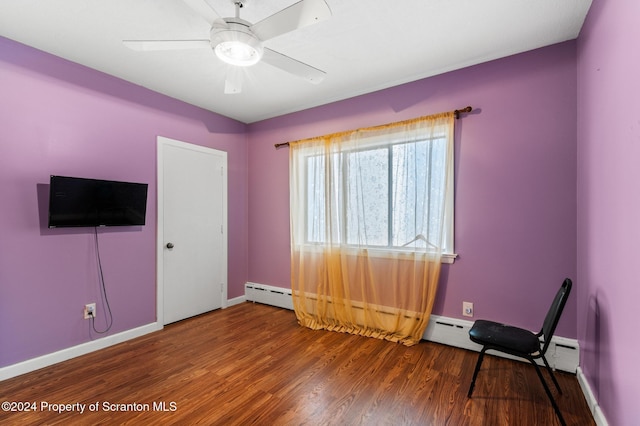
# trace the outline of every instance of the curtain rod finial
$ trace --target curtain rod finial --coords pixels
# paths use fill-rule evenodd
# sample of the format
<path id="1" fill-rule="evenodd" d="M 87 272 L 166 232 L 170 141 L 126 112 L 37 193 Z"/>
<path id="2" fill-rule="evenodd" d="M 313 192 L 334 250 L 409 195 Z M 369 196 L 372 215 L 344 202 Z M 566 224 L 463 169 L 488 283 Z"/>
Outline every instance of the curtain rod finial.
<path id="1" fill-rule="evenodd" d="M 459 119 L 460 115 L 460 113 L 468 113 L 472 111 L 474 109 L 470 106 L 468 106 L 464 108 L 459 110 L 454 110 L 454 114 L 456 119 Z"/>

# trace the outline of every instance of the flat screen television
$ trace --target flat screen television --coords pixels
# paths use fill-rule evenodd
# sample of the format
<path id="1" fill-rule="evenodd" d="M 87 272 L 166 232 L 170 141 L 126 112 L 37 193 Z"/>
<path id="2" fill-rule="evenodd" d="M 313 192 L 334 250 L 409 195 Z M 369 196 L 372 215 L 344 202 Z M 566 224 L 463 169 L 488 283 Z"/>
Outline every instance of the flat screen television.
<path id="1" fill-rule="evenodd" d="M 147 195 L 148 184 L 82 178 L 51 175 L 50 180 L 48 221 L 48 228 L 69 227 L 128 226 L 139 226 L 145 224 Z"/>

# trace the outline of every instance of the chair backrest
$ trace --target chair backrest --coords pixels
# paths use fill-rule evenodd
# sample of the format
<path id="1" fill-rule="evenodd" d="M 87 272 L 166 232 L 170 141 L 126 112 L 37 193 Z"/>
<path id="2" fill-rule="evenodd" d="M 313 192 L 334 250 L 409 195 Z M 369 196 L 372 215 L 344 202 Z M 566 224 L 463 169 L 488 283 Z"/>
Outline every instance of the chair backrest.
<path id="1" fill-rule="evenodd" d="M 547 348 L 550 342 L 560 318 L 572 287 L 572 279 L 566 278 L 557 293 L 545 318 L 541 332 L 544 340 L 544 343 L 542 353 L 546 353 Z"/>

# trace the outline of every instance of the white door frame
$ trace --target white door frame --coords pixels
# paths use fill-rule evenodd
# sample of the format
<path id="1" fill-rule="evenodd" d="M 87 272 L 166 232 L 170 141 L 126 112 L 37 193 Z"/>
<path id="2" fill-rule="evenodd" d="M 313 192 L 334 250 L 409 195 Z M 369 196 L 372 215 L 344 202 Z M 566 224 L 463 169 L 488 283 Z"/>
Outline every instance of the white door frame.
<path id="1" fill-rule="evenodd" d="M 163 150 L 164 146 L 171 146 L 185 148 L 209 154 L 215 153 L 224 157 L 226 164 L 227 152 L 192 144 L 168 138 L 161 136 L 157 136 L 157 143 L 157 247 L 156 262 L 157 268 L 157 292 L 156 321 L 162 328 L 164 325 L 164 267 L 163 263 L 164 253 L 164 211 L 163 206 L 164 198 L 164 184 L 163 175 L 164 169 L 163 165 L 164 157 Z M 223 175 L 223 227 L 222 231 L 223 245 L 225 248 L 222 261 L 225 266 L 223 269 L 223 287 L 221 305 L 222 310 L 227 307 L 228 291 L 228 234 L 227 230 L 228 224 L 227 207 L 228 203 L 227 184 L 227 172 L 225 166 L 225 171 Z"/>

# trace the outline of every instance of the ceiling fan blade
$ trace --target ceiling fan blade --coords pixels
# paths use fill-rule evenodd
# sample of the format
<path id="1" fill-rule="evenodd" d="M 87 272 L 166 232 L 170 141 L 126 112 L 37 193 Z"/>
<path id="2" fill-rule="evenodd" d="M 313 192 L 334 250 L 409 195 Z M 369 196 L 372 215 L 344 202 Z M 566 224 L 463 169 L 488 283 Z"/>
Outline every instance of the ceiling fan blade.
<path id="1" fill-rule="evenodd" d="M 213 25 L 214 22 L 219 21 L 226 26 L 226 23 L 206 0 L 183 0 L 186 4 L 211 25 Z"/>
<path id="2" fill-rule="evenodd" d="M 289 73 L 306 80 L 311 83 L 318 84 L 323 81 L 326 74 L 325 72 L 287 56 L 264 47 L 262 61 Z"/>
<path id="3" fill-rule="evenodd" d="M 331 15 L 331 11 L 325 0 L 302 0 L 274 14 L 251 26 L 250 29 L 257 37 L 263 41 L 294 30 L 305 27 L 329 18 Z"/>
<path id="4" fill-rule="evenodd" d="M 123 40 L 123 44 L 131 50 L 140 51 L 154 51 L 175 50 L 196 49 L 207 48 L 211 49 L 210 40 Z"/>

